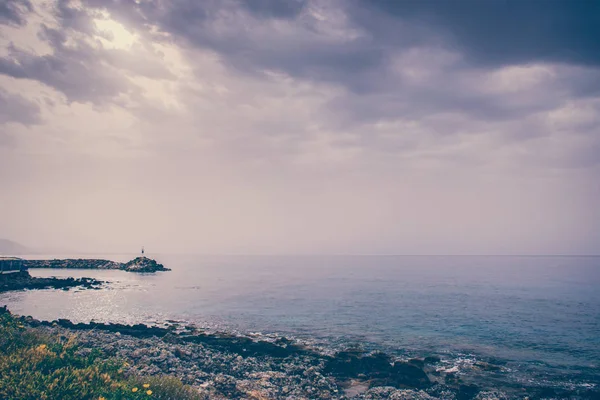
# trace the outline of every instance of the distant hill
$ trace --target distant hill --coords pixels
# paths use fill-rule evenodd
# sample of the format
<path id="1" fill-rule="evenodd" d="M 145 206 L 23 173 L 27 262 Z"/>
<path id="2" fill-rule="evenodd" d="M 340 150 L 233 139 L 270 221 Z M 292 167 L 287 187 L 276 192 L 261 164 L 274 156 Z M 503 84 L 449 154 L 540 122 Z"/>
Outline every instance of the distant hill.
<path id="1" fill-rule="evenodd" d="M 33 250 L 23 245 L 7 239 L 0 239 L 0 255 L 17 255 L 30 254 L 34 252 Z"/>

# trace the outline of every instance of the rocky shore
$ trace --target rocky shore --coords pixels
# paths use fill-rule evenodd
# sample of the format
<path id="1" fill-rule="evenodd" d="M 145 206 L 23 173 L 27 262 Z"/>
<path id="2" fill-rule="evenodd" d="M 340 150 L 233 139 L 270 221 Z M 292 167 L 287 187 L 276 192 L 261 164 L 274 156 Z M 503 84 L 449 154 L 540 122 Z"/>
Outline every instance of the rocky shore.
<path id="1" fill-rule="evenodd" d="M 3 292 L 15 290 L 34 289 L 59 289 L 68 290 L 77 287 L 88 289 L 99 289 L 103 282 L 97 280 L 92 278 L 58 278 L 52 277 L 46 278 L 32 277 L 26 270 L 9 274 L 0 274 L 0 293 Z"/>
<path id="2" fill-rule="evenodd" d="M 24 268 L 28 269 L 35 268 L 66 269 L 113 269 L 131 272 L 137 272 L 148 273 L 160 271 L 170 271 L 170 269 L 152 259 L 145 257 L 138 257 L 126 263 L 122 263 L 108 260 L 98 259 L 63 259 L 41 260 L 20 260 Z"/>
<path id="3" fill-rule="evenodd" d="M 192 325 L 171 324 L 166 327 L 94 323 L 84 324 L 62 319 L 54 321 L 39 321 L 29 317 L 19 317 L 23 324 L 51 335 L 67 337 L 76 332 L 80 355 L 85 355 L 97 349 L 108 357 L 117 357 L 128 362 L 128 373 L 148 376 L 171 375 L 194 387 L 208 399 L 417 399 L 482 400 L 559 398 L 588 399 L 597 398 L 598 392 L 584 391 L 564 395 L 549 388 L 514 388 L 513 392 L 501 392 L 467 382 L 452 372 L 445 372 L 440 367 L 442 360 L 438 357 L 428 357 L 423 359 L 397 360 L 383 353 L 366 353 L 359 351 L 345 351 L 330 355 L 283 338 L 265 340 L 222 334 L 208 334 Z M 501 372 L 502 366 L 487 364 L 482 369 Z"/>

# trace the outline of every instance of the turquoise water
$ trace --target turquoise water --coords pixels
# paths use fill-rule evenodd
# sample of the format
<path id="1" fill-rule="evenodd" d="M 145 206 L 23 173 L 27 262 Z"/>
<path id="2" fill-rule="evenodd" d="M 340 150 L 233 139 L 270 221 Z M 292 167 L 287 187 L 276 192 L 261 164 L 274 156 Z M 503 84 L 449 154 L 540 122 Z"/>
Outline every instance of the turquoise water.
<path id="1" fill-rule="evenodd" d="M 168 320 L 189 321 L 214 329 L 283 334 L 333 348 L 353 344 L 369 349 L 383 349 L 402 357 L 441 354 L 449 366 L 467 371 L 475 360 L 486 360 L 503 365 L 506 384 L 554 382 L 558 385 L 600 385 L 600 257 L 491 257 L 334 256 L 279 257 L 271 256 L 214 256 L 150 255 L 174 270 L 153 275 L 139 275 L 117 271 L 75 271 L 35 270 L 33 275 L 88 276 L 110 281 L 108 288 L 97 291 L 32 291 L 0 295 L 0 304 L 6 304 L 15 312 L 44 319 L 67 318 L 78 321 L 157 322 Z"/>

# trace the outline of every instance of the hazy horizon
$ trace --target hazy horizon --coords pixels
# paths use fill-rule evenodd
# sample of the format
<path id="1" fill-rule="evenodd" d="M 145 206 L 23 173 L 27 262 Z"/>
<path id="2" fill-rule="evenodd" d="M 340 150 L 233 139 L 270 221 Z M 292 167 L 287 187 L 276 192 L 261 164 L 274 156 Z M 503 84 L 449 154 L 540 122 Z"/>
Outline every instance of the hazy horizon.
<path id="1" fill-rule="evenodd" d="M 143 245 L 153 253 L 225 254 L 553 255 L 597 255 L 600 244 L 600 54 L 596 41 L 600 34 L 594 3 L 561 1 L 419 2 L 286 0 L 212 1 L 7 0 L 0 8 L 0 237 L 34 248 L 86 253 L 135 253 Z"/>

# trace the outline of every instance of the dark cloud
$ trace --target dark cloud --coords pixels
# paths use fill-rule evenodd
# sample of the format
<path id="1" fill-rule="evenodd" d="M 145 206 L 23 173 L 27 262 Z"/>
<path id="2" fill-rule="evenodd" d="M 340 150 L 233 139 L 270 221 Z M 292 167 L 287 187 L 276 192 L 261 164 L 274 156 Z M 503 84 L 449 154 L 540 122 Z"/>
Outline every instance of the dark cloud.
<path id="1" fill-rule="evenodd" d="M 194 0 L 178 0 L 166 3 L 159 0 L 136 3 L 120 0 L 108 2 L 97 0 L 86 0 L 87 5 L 106 9 L 117 18 L 135 24 L 142 29 L 157 27 L 184 46 L 214 50 L 233 68 L 244 73 L 259 74 L 266 70 L 282 71 L 290 75 L 312 80 L 333 82 L 347 85 L 358 92 L 370 90 L 370 76 L 385 60 L 385 49 L 375 43 L 368 36 L 347 40 L 333 39 L 319 31 L 319 21 L 309 15 L 302 15 L 307 3 L 293 0 L 285 1 L 250 1 L 198 2 Z M 285 18 L 287 25 L 268 25 L 275 19 Z M 410 40 L 411 32 L 404 31 L 407 44 Z"/>
<path id="2" fill-rule="evenodd" d="M 53 55 L 38 56 L 13 47 L 9 56 L 0 59 L 0 72 L 15 77 L 39 80 L 65 93 L 70 100 L 101 103 L 134 88 L 122 74 L 115 74 L 112 65 L 152 78 L 169 77 L 165 70 L 146 62 L 132 52 L 99 51 L 82 40 L 66 46 L 69 30 L 87 34 L 96 33 L 92 18 L 99 9 L 106 9 L 114 17 L 153 39 L 168 39 L 187 49 L 210 49 L 219 54 L 223 62 L 238 73 L 260 76 L 267 71 L 277 71 L 309 81 L 330 83 L 347 89 L 328 105 L 340 128 L 384 119 L 405 118 L 416 119 L 441 112 L 467 114 L 476 119 L 494 121 L 518 118 L 558 107 L 570 98 L 595 97 L 600 93 L 600 72 L 595 66 L 599 51 L 592 44 L 592 38 L 600 28 L 597 2 L 549 0 L 545 2 L 452 0 L 374 1 L 360 0 L 323 3 L 297 0 L 198 1 L 194 0 L 149 0 L 138 2 L 127 0 L 85 0 L 86 10 L 71 7 L 69 0 L 57 0 L 55 13 L 63 29 L 44 28 L 42 37 L 53 47 Z M 559 61 L 566 65 L 583 64 L 575 68 L 562 67 L 553 69 L 557 76 L 527 93 L 485 91 L 485 74 L 507 64 L 529 64 L 542 61 Z M 426 49 L 433 54 L 404 63 L 397 58 L 416 49 Z M 415 82 L 402 68 L 419 72 L 433 70 L 423 81 Z M 448 63 L 435 57 L 446 52 L 458 57 Z"/>
<path id="3" fill-rule="evenodd" d="M 41 56 L 10 44 L 8 48 L 8 55 L 0 58 L 0 73 L 16 78 L 37 80 L 65 94 L 69 101 L 89 101 L 99 104 L 129 89 L 128 82 L 120 76 L 112 72 L 110 68 L 103 64 L 98 50 L 80 38 L 70 38 L 68 33 L 74 30 L 90 34 L 95 29 L 91 19 L 87 12 L 70 7 L 70 2 L 65 0 L 58 0 L 53 10 L 61 27 L 57 29 L 42 25 L 41 30 L 38 34 L 39 38 L 49 44 L 53 53 Z M 71 43 L 67 44 L 70 39 Z"/>
<path id="4" fill-rule="evenodd" d="M 392 15 L 398 19 L 431 26 L 445 37 L 448 45 L 454 45 L 467 55 L 472 61 L 487 65 L 501 65 L 542 61 L 573 63 L 587 65 L 600 65 L 600 48 L 597 41 L 600 36 L 600 2 L 585 0 L 555 0 L 533 1 L 511 0 L 456 0 L 452 1 L 432 0 L 393 1 L 388 0 L 361 0 L 359 6 L 376 8 L 386 15 Z M 361 22 L 361 10 L 354 7 L 356 20 Z"/>
<path id="5" fill-rule="evenodd" d="M 307 6 L 305 1 L 256 0 L 235 2 L 199 2 L 191 0 L 177 0 L 168 3 L 156 0 L 139 4 L 121 0 L 105 1 L 87 0 L 90 4 L 108 9 L 148 25 L 157 25 L 166 32 L 185 38 L 192 44 L 215 49 L 237 67 L 252 68 L 277 68 L 294 75 L 335 80 L 339 75 L 332 71 L 360 71 L 362 66 L 373 67 L 385 61 L 384 53 L 424 45 L 438 45 L 456 49 L 478 64 L 495 65 L 549 61 L 594 65 L 600 64 L 600 50 L 596 42 L 600 34 L 600 3 L 591 1 L 550 0 L 544 2 L 532 1 L 502 0 L 481 1 L 473 0 L 444 1 L 436 0 L 402 1 L 372 0 L 337 3 L 340 12 L 346 13 L 354 24 L 363 30 L 363 37 L 341 43 L 328 41 L 317 34 L 310 36 L 311 18 L 303 18 L 298 24 L 307 30 L 296 34 L 306 37 L 288 38 L 275 31 L 271 37 L 257 36 L 255 32 L 245 30 L 241 21 L 231 16 L 229 29 L 215 29 L 214 22 L 219 13 L 238 10 L 244 10 L 254 17 L 267 21 L 274 18 L 298 19 Z"/>
<path id="6" fill-rule="evenodd" d="M 123 70 L 153 79 L 168 79 L 172 77 L 165 66 L 149 59 L 149 52 L 154 51 L 146 47 L 138 47 L 127 51 L 120 49 L 106 49 L 99 45 L 98 40 L 92 36 L 100 33 L 95 26 L 93 19 L 98 10 L 85 10 L 74 8 L 69 0 L 59 0 L 52 9 L 61 27 L 53 28 L 43 25 L 37 36 L 52 48 L 51 54 L 39 55 L 11 44 L 7 48 L 7 55 L 0 58 L 0 73 L 16 78 L 36 80 L 64 93 L 69 101 L 90 102 L 97 104 L 104 104 L 123 93 L 138 93 L 139 89 L 124 75 Z"/>
<path id="7" fill-rule="evenodd" d="M 0 24 L 23 25 L 26 23 L 26 16 L 28 13 L 33 11 L 33 6 L 30 0 L 2 0 L 0 3 Z"/>
<path id="8" fill-rule="evenodd" d="M 238 74 L 260 75 L 267 71 L 279 71 L 296 78 L 340 86 L 346 89 L 326 105 L 327 127 L 354 132 L 378 121 L 402 119 L 416 121 L 438 114 L 455 114 L 474 121 L 492 123 L 522 119 L 562 107 L 572 99 L 597 97 L 600 93 L 600 49 L 594 41 L 600 35 L 599 2 L 550 0 L 543 2 L 529 1 L 423 0 L 407 1 L 365 0 L 320 2 L 300 1 L 214 1 L 176 0 L 172 1 L 152 0 L 137 3 L 124 0 L 86 0 L 87 5 L 107 9 L 113 16 L 148 32 L 158 30 L 182 47 L 189 49 L 210 49 L 219 54 L 223 62 Z M 525 76 L 522 89 L 516 83 L 514 90 L 504 90 L 516 77 L 509 76 L 496 82 L 489 74 L 511 65 L 528 65 L 554 63 L 546 80 L 528 87 L 528 80 L 538 78 Z M 429 129 L 439 137 L 462 133 L 467 129 L 460 124 L 450 129 L 444 124 L 430 125 Z M 550 131 L 537 127 L 518 131 L 521 139 L 551 135 Z M 421 49 L 431 54 L 407 62 L 398 58 Z M 404 73 L 403 68 L 427 76 L 420 80 Z M 443 60 L 444 53 L 455 59 Z M 362 142 L 375 140 L 364 136 Z"/>
<path id="9" fill-rule="evenodd" d="M 240 5 L 252 13 L 263 17 L 284 18 L 294 18 L 303 10 L 306 5 L 306 0 L 239 0 Z"/>
<path id="10" fill-rule="evenodd" d="M 154 26 L 189 46 L 214 49 L 233 68 L 246 73 L 260 73 L 265 70 L 278 70 L 296 77 L 340 84 L 359 94 L 386 91 L 391 85 L 386 71 L 390 55 L 418 47 L 429 47 L 460 52 L 465 58 L 465 64 L 493 66 L 541 61 L 555 61 L 593 65 L 600 63 L 600 51 L 594 40 L 600 36 L 600 14 L 597 2 L 551 0 L 543 2 L 461 0 L 457 1 L 360 1 L 333 3 L 333 16 L 346 15 L 349 22 L 348 29 L 356 29 L 360 34 L 341 40 L 334 38 L 320 30 L 319 20 L 310 14 L 307 2 L 264 0 L 249 1 L 199 2 L 192 0 L 179 0 L 168 2 L 154 0 L 137 3 L 123 0 L 102 1 L 86 0 L 89 5 L 105 8 L 118 17 L 125 19 L 141 28 Z M 269 25 L 273 19 L 286 17 L 290 22 L 289 31 L 278 25 Z"/>
<path id="11" fill-rule="evenodd" d="M 39 105 L 26 99 L 20 95 L 7 92 L 4 89 L 0 88 L 0 124 L 4 124 L 10 122 L 14 122 L 21 123 L 25 125 L 30 125 L 39 123 L 41 119 L 40 116 L 40 109 Z"/>
<path id="12" fill-rule="evenodd" d="M 119 75 L 113 73 L 111 69 L 101 63 L 97 56 L 97 51 L 83 41 L 78 41 L 77 46 L 73 47 L 64 45 L 67 39 L 64 32 L 45 27 L 42 34 L 53 47 L 54 53 L 41 56 L 10 46 L 8 56 L 0 58 L 0 73 L 17 78 L 37 80 L 65 94 L 70 101 L 91 101 L 95 103 L 102 103 L 120 93 L 128 91 L 130 87 L 127 80 Z"/>
<path id="13" fill-rule="evenodd" d="M 71 0 L 57 0 L 54 13 L 63 29 L 72 29 L 80 32 L 84 32 L 90 34 L 95 31 L 91 13 L 93 10 L 87 10 L 71 7 Z"/>

